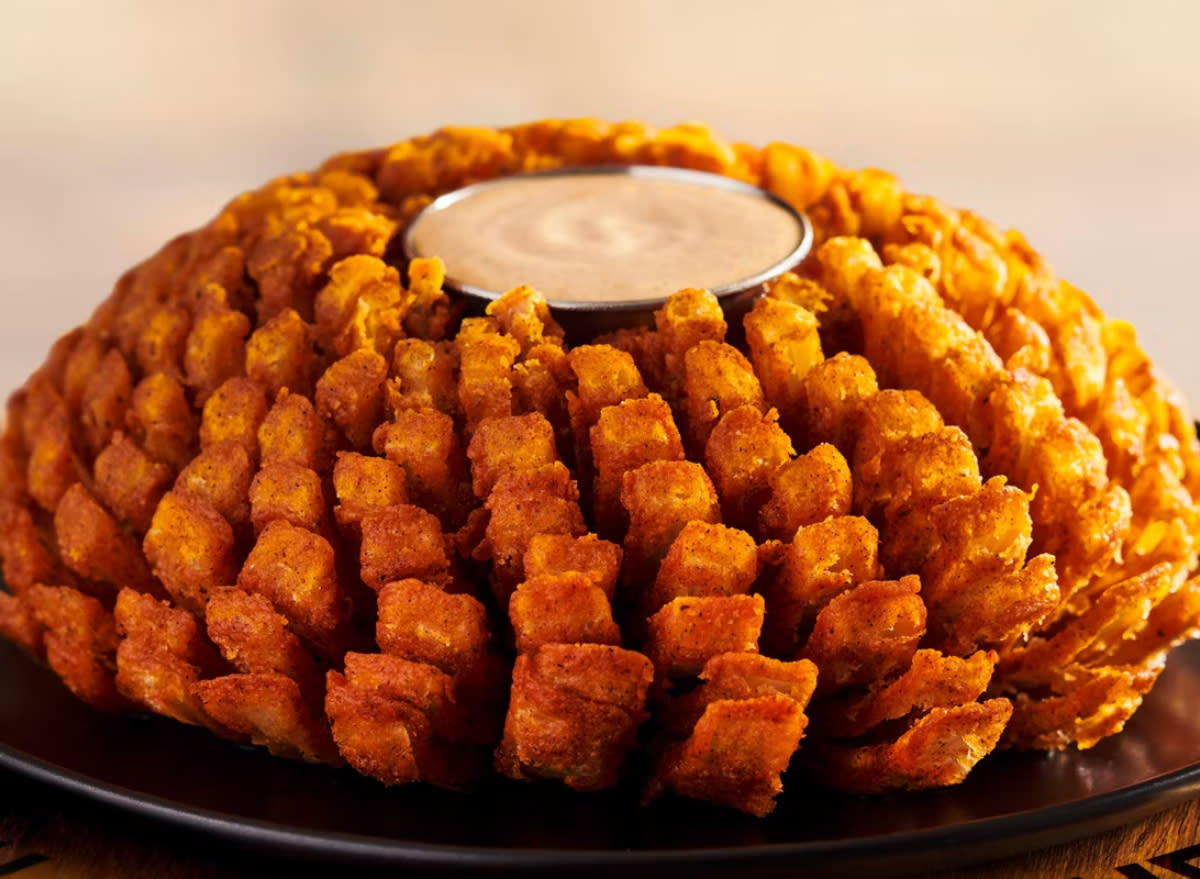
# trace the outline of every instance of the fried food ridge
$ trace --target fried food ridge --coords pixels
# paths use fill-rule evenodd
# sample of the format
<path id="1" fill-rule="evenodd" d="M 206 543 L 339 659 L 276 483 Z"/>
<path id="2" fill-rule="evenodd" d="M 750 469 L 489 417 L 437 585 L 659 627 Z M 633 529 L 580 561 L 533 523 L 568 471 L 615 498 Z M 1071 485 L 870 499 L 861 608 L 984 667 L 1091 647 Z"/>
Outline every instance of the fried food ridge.
<path id="1" fill-rule="evenodd" d="M 10 400 L 0 444 L 0 632 L 46 662 L 80 698 L 105 711 L 150 710 L 285 757 L 347 765 L 388 785 L 419 781 L 465 790 L 488 772 L 591 791 L 636 776 L 648 800 L 668 792 L 765 815 L 784 786 L 813 780 L 862 793 L 957 784 L 995 747 L 1083 748 L 1120 731 L 1151 688 L 1171 647 L 1200 633 L 1200 446 L 1183 402 L 1140 347 L 1134 330 L 1057 276 L 1021 235 L 914 193 L 885 172 L 846 170 L 797 145 L 729 145 L 694 123 L 665 129 L 587 120 L 549 120 L 505 128 L 447 128 L 382 149 L 347 153 L 234 198 L 209 224 L 178 237 L 122 276 L 85 325 L 66 334 Z M 666 164 L 709 171 L 762 186 L 810 215 L 819 247 L 800 267 L 768 284 L 740 327 L 730 328 L 715 297 L 701 289 L 679 290 L 645 326 L 570 346 L 538 291 L 522 286 L 466 319 L 437 258 L 397 261 L 395 239 L 431 198 L 465 184 L 523 171 L 605 162 Z"/>

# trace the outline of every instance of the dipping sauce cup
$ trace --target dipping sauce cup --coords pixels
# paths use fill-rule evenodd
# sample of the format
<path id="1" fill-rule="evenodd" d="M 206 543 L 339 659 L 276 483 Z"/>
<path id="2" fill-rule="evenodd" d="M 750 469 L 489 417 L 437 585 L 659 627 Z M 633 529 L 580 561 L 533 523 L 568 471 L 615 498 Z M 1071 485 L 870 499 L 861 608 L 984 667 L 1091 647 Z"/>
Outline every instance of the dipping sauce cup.
<path id="1" fill-rule="evenodd" d="M 411 221 L 403 241 L 407 258 L 439 256 L 446 264 L 446 284 L 480 308 L 515 287 L 525 283 L 542 293 L 570 339 L 581 340 L 620 328 L 653 323 L 653 314 L 673 292 L 690 287 L 706 288 L 719 298 L 732 328 L 740 325 L 740 319 L 767 282 L 797 265 L 812 247 L 813 229 L 806 216 L 765 190 L 719 175 L 670 167 L 635 165 L 590 165 L 503 177 L 464 187 L 438 197 Z"/>

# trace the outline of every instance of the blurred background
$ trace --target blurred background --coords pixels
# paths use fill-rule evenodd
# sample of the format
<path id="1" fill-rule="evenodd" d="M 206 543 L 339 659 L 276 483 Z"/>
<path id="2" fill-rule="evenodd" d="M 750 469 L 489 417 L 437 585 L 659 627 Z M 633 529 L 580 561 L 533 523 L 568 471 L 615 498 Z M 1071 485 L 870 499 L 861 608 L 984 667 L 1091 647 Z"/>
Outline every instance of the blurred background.
<path id="1" fill-rule="evenodd" d="M 1091 293 L 1105 309 L 1137 323 L 1144 343 L 1197 409 L 1200 405 L 1195 216 L 1200 187 L 1200 66 L 1193 44 L 1200 22 L 1197 0 L 1072 0 L 813 2 L 805 0 L 608 0 L 604 4 L 549 0 L 386 2 L 219 0 L 190 4 L 142 0 L 0 0 L 0 158 L 3 168 L 0 225 L 4 318 L 0 323 L 0 394 L 20 383 L 59 333 L 85 319 L 122 270 L 175 234 L 207 220 L 230 196 L 282 172 L 306 168 L 338 149 L 387 143 L 446 123 L 501 124 L 548 116 L 639 118 L 658 125 L 700 119 L 729 139 L 799 141 L 851 166 L 875 165 L 899 174 L 907 185 L 1023 230 L 1064 276 Z"/>

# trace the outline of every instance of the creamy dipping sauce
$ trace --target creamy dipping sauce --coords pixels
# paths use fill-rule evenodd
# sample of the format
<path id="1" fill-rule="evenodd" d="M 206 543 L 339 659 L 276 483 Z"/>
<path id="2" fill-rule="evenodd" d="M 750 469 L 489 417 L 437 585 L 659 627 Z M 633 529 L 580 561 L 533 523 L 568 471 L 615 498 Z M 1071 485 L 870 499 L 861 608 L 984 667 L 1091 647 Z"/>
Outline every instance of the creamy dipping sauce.
<path id="1" fill-rule="evenodd" d="M 793 213 L 759 194 L 697 183 L 600 172 L 507 178 L 493 182 L 443 208 L 424 212 L 414 223 L 408 238 L 410 256 L 440 256 L 453 282 L 499 293 L 527 283 L 552 301 L 607 302 L 661 298 L 687 287 L 721 288 L 755 277 L 788 257 L 798 247 L 804 232 Z"/>

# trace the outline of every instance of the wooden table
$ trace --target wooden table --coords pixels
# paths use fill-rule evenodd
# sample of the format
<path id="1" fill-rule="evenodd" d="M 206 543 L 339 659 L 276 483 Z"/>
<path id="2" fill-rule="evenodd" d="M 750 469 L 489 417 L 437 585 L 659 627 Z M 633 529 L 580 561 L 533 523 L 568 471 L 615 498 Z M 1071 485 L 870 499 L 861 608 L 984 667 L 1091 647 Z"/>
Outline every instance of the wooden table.
<path id="1" fill-rule="evenodd" d="M 222 844 L 94 804 L 6 772 L 0 772 L 0 876 L 22 879 L 204 879 L 271 875 L 308 875 L 312 865 L 245 854 Z M 975 867 L 932 874 L 937 879 L 1000 879 L 1010 877 L 1044 877 L 1056 879 L 1115 877 L 1200 877 L 1200 800 L 1193 800 L 1131 825 L 1082 840 Z M 337 874 L 325 868 L 323 875 Z"/>

